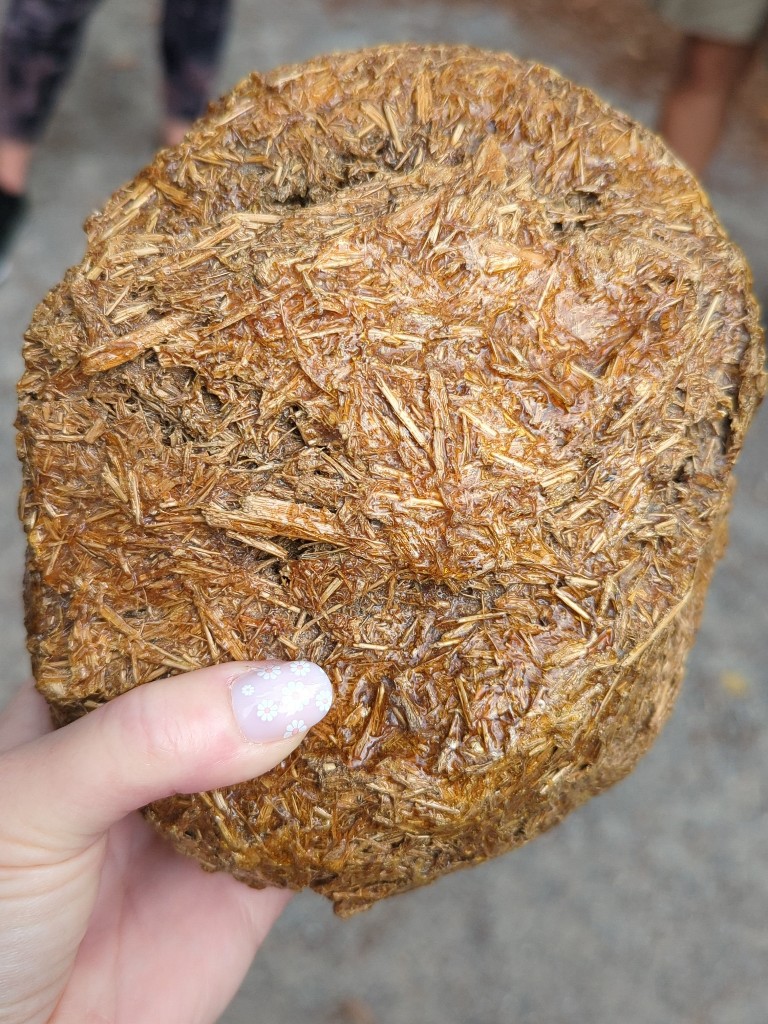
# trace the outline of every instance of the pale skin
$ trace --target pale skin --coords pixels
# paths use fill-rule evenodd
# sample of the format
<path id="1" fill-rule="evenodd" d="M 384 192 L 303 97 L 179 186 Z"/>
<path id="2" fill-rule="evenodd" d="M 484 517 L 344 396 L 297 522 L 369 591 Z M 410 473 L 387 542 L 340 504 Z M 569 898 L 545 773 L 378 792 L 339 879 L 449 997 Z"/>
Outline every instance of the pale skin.
<path id="1" fill-rule="evenodd" d="M 30 144 L 7 138 L 0 139 L 0 188 L 13 195 L 23 195 L 26 190 L 31 160 L 35 148 Z"/>
<path id="2" fill-rule="evenodd" d="M 677 70 L 662 105 L 658 130 L 673 150 L 698 177 L 703 176 L 719 144 L 734 95 L 750 68 L 758 49 L 758 43 L 734 43 L 689 36 L 683 40 Z"/>
<path id="3" fill-rule="evenodd" d="M 253 890 L 224 874 L 210 874 L 177 853 L 151 829 L 136 809 L 167 794 L 207 790 L 258 776 L 282 761 L 299 742 L 300 736 L 262 744 L 246 740 L 233 717 L 228 687 L 243 666 L 221 665 L 137 688 L 54 733 L 45 703 L 30 683 L 20 691 L 0 718 L 0 1024 L 134 1024 L 138 1021 L 161 1021 L 165 1024 L 213 1024 L 235 994 L 257 949 L 289 899 L 289 892 L 275 889 Z"/>

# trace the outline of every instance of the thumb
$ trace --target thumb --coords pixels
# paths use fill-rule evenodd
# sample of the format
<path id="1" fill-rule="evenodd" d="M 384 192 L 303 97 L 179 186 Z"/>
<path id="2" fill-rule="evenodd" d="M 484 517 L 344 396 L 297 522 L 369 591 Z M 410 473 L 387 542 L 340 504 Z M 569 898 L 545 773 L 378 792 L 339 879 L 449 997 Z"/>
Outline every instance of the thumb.
<path id="1" fill-rule="evenodd" d="M 76 854 L 129 812 L 173 793 L 199 792 L 251 779 L 276 766 L 298 745 L 308 729 L 324 716 L 333 698 L 327 674 L 311 662 L 272 662 L 223 664 L 139 686 L 71 724 L 6 753 L 0 759 L 0 821 L 4 822 L 4 832 L 20 855 L 38 863 L 43 849 L 58 859 Z"/>

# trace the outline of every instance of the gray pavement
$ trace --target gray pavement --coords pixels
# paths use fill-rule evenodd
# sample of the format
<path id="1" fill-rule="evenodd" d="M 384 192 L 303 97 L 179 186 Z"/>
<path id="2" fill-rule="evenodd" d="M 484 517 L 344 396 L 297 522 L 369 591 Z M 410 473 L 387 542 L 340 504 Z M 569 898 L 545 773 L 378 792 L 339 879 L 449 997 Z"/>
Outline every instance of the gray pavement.
<path id="1" fill-rule="evenodd" d="M 594 1024 L 765 1024 L 768 1014 L 768 615 L 768 405 L 754 426 L 739 468 L 740 483 L 727 554 L 717 573 L 681 700 L 660 740 L 631 778 L 576 813 L 553 832 L 503 859 L 384 903 L 347 923 L 336 920 L 326 902 L 308 893 L 296 898 L 274 930 L 222 1024 Z M 16 519 L 17 469 L 12 429 L 21 335 L 37 300 L 83 252 L 83 218 L 151 157 L 157 130 L 156 9 L 149 0 L 107 1 L 94 18 L 87 47 L 34 166 L 33 212 L 16 253 L 14 276 L 0 291 L 3 340 L 0 366 L 0 540 L 4 569 L 0 583 L 0 625 L 6 666 L 0 703 L 28 670 L 23 641 L 20 594 L 23 539 Z M 435 0 L 400 2 L 291 0 L 282 4 L 241 0 L 221 84 L 224 89 L 253 68 L 264 69 L 321 52 L 391 40 L 464 41 L 513 51 L 554 65 L 642 119 L 652 119 L 664 65 L 649 50 L 647 75 L 635 42 L 604 26 L 599 45 L 611 54 L 608 63 L 573 37 L 568 19 L 528 18 L 526 5 Z M 750 159 L 750 125 L 735 125 L 711 175 L 713 202 L 753 263 L 759 295 L 768 296 L 768 262 L 763 243 L 768 217 L 767 177 Z M 622 1 L 584 0 L 580 6 L 595 24 Z M 609 70 L 622 64 L 624 48 L 634 84 Z M 644 15 L 642 40 L 659 29 Z M 671 53 L 669 32 L 658 43 Z M 574 0 L 562 0 L 572 18 Z"/>

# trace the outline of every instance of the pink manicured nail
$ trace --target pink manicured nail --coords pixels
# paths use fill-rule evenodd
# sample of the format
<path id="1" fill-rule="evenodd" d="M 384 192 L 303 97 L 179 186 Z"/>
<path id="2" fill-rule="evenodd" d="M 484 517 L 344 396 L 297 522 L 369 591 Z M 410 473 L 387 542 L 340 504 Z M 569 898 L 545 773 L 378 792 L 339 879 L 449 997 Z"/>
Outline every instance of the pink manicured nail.
<path id="1" fill-rule="evenodd" d="M 302 734 L 322 719 L 329 709 L 333 698 L 332 688 L 327 675 L 319 666 L 307 661 L 291 662 L 266 662 L 239 677 L 233 682 L 231 690 L 234 713 L 241 730 L 249 740 L 264 742 L 285 739 Z"/>

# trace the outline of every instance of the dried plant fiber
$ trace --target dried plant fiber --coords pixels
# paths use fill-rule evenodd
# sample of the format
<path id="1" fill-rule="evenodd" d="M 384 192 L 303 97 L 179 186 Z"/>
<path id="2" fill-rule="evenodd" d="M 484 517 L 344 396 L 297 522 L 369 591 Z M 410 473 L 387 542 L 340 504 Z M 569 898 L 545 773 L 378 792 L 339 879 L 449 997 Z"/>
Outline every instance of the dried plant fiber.
<path id="1" fill-rule="evenodd" d="M 693 178 L 651 133 L 546 68 L 470 48 L 401 46 L 327 57 L 248 79 L 215 105 L 178 148 L 164 151 L 88 221 L 86 256 L 40 304 L 27 334 L 18 426 L 24 477 L 22 514 L 28 537 L 26 599 L 29 646 L 39 687 L 62 724 L 135 685 L 217 661 L 306 658 L 325 666 L 335 687 L 336 704 L 290 759 L 262 779 L 217 792 L 170 798 L 147 808 L 147 817 L 182 851 L 253 886 L 313 887 L 345 914 L 521 844 L 627 773 L 658 732 L 676 696 L 713 566 L 723 547 L 732 468 L 763 387 L 762 338 L 748 270 Z"/>

